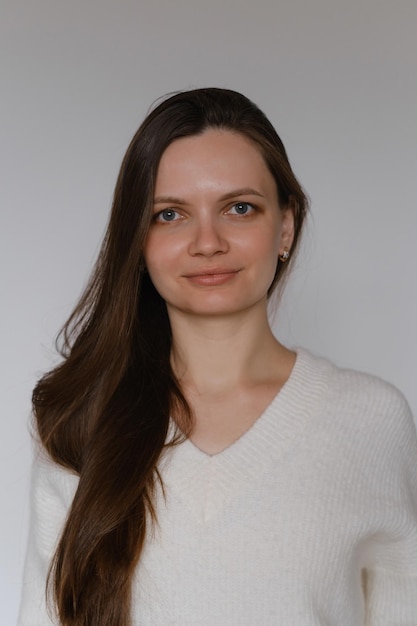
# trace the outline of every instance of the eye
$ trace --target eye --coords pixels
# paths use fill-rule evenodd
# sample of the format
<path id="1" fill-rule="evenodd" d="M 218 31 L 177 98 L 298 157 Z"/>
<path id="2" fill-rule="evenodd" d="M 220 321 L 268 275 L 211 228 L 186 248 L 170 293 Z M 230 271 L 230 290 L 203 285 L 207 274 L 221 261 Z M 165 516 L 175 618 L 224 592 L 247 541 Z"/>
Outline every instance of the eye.
<path id="1" fill-rule="evenodd" d="M 157 213 L 154 217 L 155 221 L 160 222 L 170 222 L 175 221 L 180 218 L 180 216 L 178 212 L 173 209 L 165 209 Z"/>
<path id="2" fill-rule="evenodd" d="M 251 213 L 255 210 L 253 206 L 249 203 L 245 202 L 239 202 L 235 204 L 229 209 L 228 213 L 231 213 L 235 215 L 240 215 L 245 216 Z"/>

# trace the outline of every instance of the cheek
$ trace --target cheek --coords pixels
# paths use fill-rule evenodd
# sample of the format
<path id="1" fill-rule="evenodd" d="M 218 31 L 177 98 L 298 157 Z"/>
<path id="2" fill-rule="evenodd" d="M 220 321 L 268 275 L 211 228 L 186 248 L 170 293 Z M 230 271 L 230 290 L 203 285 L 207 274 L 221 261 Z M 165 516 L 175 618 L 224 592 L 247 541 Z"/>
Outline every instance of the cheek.
<path id="1" fill-rule="evenodd" d="M 178 261 L 179 255 L 178 245 L 173 242 L 172 238 L 161 236 L 161 233 L 149 234 L 144 250 L 144 259 L 149 276 L 154 286 L 163 299 L 168 299 L 172 285 L 172 280 L 176 274 L 180 273 L 180 265 Z"/>
<path id="2" fill-rule="evenodd" d="M 166 248 L 160 240 L 160 237 L 150 234 L 146 242 L 144 249 L 144 258 L 147 269 L 150 274 L 157 272 L 159 267 L 164 265 L 164 258 L 166 254 Z"/>
<path id="3" fill-rule="evenodd" d="M 253 233 L 249 243 L 249 247 L 252 251 L 252 253 L 260 262 L 276 264 L 280 248 L 281 238 L 281 229 L 280 225 L 271 223 L 268 228 Z"/>
<path id="4" fill-rule="evenodd" d="M 257 240 L 257 251 L 254 251 L 257 256 L 258 267 L 265 281 L 263 286 L 267 285 L 268 289 L 275 276 L 278 264 L 278 259 L 281 247 L 281 229 L 280 225 L 271 225 L 270 230 Z"/>
<path id="5" fill-rule="evenodd" d="M 149 234 L 144 249 L 144 260 L 147 271 L 151 279 L 156 287 L 155 280 L 159 272 L 158 267 L 161 260 L 161 255 L 157 255 L 158 245 L 156 238 Z"/>

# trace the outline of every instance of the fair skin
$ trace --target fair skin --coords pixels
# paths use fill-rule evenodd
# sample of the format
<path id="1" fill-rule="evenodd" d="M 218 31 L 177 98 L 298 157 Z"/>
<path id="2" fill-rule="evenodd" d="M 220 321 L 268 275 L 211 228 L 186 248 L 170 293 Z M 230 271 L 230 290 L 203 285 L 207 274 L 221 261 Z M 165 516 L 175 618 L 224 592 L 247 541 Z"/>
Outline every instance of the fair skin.
<path id="1" fill-rule="evenodd" d="M 176 140 L 165 151 L 159 165 L 155 190 L 154 216 L 145 249 L 145 262 L 155 287 L 166 302 L 173 335 L 172 365 L 196 418 L 190 440 L 205 453 L 213 456 L 228 447 L 251 427 L 289 377 L 296 355 L 280 344 L 273 335 L 267 317 L 267 293 L 275 273 L 278 255 L 291 247 L 293 236 L 293 214 L 279 206 L 276 184 L 257 146 L 244 136 L 227 130 L 210 129 L 199 135 Z"/>

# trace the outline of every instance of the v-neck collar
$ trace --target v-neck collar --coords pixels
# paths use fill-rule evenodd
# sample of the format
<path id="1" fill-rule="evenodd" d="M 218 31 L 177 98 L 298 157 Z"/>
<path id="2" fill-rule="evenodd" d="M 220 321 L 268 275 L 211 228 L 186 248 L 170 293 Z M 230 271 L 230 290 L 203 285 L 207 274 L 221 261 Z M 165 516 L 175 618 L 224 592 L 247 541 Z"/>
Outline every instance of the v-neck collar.
<path id="1" fill-rule="evenodd" d="M 324 398 L 332 365 L 326 361 L 313 356 L 303 349 L 297 349 L 297 357 L 289 378 L 265 410 L 249 429 L 233 443 L 222 451 L 214 455 L 209 455 L 198 448 L 188 439 L 168 450 L 161 466 L 162 476 L 166 488 L 188 505 L 192 513 L 203 523 L 207 522 L 244 488 L 248 487 L 259 475 L 267 470 L 271 463 L 281 462 L 292 448 L 293 442 L 299 438 L 304 425 L 318 410 Z"/>

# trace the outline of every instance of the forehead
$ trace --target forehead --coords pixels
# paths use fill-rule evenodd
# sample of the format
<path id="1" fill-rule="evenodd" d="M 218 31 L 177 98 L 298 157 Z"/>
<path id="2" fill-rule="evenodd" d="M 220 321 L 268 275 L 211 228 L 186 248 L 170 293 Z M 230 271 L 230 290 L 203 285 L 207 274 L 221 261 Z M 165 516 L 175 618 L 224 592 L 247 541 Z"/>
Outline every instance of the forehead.
<path id="1" fill-rule="evenodd" d="M 208 129 L 203 134 L 178 139 L 168 146 L 162 156 L 158 169 L 156 184 L 157 193 L 165 191 L 160 187 L 171 186 L 195 186 L 209 181 L 213 184 L 238 186 L 267 185 L 275 184 L 259 147 L 244 135 L 227 130 L 215 129 Z"/>

